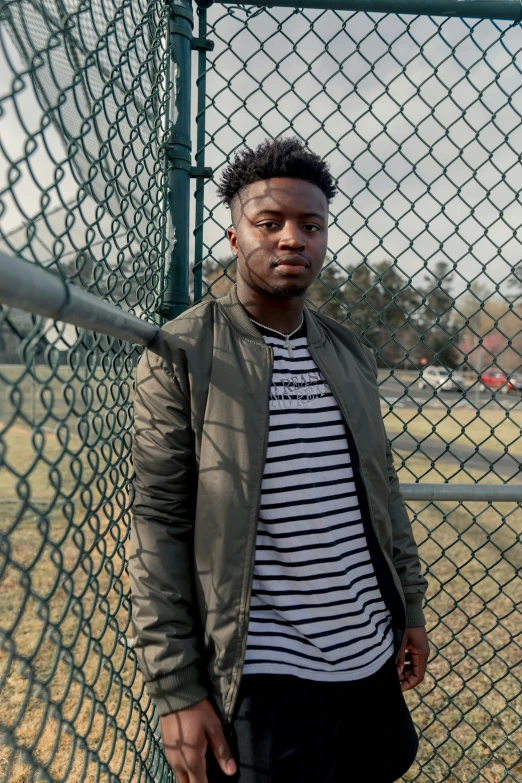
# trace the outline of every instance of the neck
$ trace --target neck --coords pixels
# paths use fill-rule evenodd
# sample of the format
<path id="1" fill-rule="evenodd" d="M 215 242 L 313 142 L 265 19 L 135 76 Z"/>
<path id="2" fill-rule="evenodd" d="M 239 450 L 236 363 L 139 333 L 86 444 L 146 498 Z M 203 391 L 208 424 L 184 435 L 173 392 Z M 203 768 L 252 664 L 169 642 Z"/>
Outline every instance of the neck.
<path id="1" fill-rule="evenodd" d="M 239 300 L 250 318 L 255 321 L 269 328 L 288 335 L 299 327 L 302 320 L 305 301 L 305 294 L 280 298 L 272 297 L 253 290 L 238 279 L 237 284 L 237 292 Z"/>

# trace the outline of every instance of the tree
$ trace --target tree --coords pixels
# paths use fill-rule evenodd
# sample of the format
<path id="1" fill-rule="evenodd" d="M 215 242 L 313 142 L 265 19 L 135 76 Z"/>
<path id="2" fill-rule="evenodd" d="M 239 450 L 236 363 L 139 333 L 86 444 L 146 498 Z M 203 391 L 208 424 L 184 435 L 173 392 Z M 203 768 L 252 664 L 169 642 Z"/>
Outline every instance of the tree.
<path id="1" fill-rule="evenodd" d="M 460 326 L 455 316 L 454 299 L 451 292 L 454 274 L 447 262 L 441 261 L 426 276 L 421 286 L 414 286 L 411 280 L 396 263 L 386 259 L 372 265 L 366 261 L 356 265 L 343 266 L 337 261 L 328 256 L 319 278 L 308 289 L 308 303 L 324 314 L 343 324 L 368 341 L 376 351 L 379 363 L 393 367 L 401 364 L 406 360 L 419 364 L 422 357 L 453 367 L 458 363 L 458 353 L 454 345 Z M 211 283 L 213 296 L 222 296 L 229 290 L 236 275 L 236 260 L 231 256 L 217 262 L 209 258 L 203 264 L 203 275 L 206 282 Z"/>
<path id="2" fill-rule="evenodd" d="M 516 307 L 503 296 L 494 295 L 489 285 L 477 279 L 470 284 L 467 292 L 459 298 L 457 304 L 461 326 L 459 345 L 463 356 L 467 356 L 467 363 L 472 372 L 481 373 L 496 360 L 500 368 L 509 373 L 520 369 L 522 354 L 522 307 Z"/>
<path id="3" fill-rule="evenodd" d="M 213 258 L 204 259 L 202 272 L 203 280 L 203 298 L 214 297 L 219 298 L 226 295 L 236 280 L 236 273 L 237 261 L 234 256 L 230 255 L 216 262 Z M 210 287 L 210 292 L 205 294 L 205 284 Z"/>
<path id="4" fill-rule="evenodd" d="M 322 313 L 342 323 L 346 317 L 346 312 L 341 303 L 343 302 L 341 285 L 342 286 L 347 275 L 343 276 L 341 268 L 333 261 L 331 257 L 327 256 L 321 272 L 318 278 L 313 282 L 308 291 L 308 300 Z"/>
<path id="5" fill-rule="evenodd" d="M 428 360 L 434 359 L 439 363 L 445 366 L 454 367 L 459 364 L 459 354 L 456 348 L 457 337 L 459 330 L 455 312 L 455 300 L 451 290 L 454 280 L 454 272 L 447 261 L 438 261 L 433 271 L 429 271 L 426 276 L 426 287 L 422 286 L 424 295 L 422 311 L 419 315 L 419 326 L 424 336 L 423 340 L 426 350 Z"/>

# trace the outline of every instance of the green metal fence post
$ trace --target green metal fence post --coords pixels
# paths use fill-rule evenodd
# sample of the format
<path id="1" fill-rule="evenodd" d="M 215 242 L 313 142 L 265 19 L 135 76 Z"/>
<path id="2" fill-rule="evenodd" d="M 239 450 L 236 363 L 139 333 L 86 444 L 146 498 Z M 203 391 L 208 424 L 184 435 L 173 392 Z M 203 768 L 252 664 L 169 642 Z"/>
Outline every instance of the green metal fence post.
<path id="1" fill-rule="evenodd" d="M 213 45 L 208 42 L 207 46 L 200 46 L 198 56 L 197 94 L 198 101 L 196 119 L 197 129 L 197 147 L 195 157 L 196 165 L 200 171 L 204 170 L 205 162 L 205 114 L 206 90 L 207 50 L 211 49 Z M 195 196 L 196 203 L 195 208 L 195 225 L 194 266 L 193 270 L 194 282 L 194 304 L 202 299 L 203 236 L 204 210 L 204 192 L 205 176 L 197 177 Z M 198 33 L 200 41 L 206 41 L 207 31 L 207 9 L 211 4 L 211 0 L 198 0 L 198 6 L 199 26 Z"/>
<path id="2" fill-rule="evenodd" d="M 170 0 L 170 12 L 169 29 L 174 93 L 171 97 L 170 106 L 171 131 L 167 151 L 169 162 L 168 195 L 169 215 L 168 237 L 169 247 L 162 306 L 160 312 L 169 321 L 181 313 L 190 305 L 189 290 L 189 233 L 190 211 L 191 146 L 190 131 L 191 105 L 191 68 L 193 13 L 190 0 Z"/>

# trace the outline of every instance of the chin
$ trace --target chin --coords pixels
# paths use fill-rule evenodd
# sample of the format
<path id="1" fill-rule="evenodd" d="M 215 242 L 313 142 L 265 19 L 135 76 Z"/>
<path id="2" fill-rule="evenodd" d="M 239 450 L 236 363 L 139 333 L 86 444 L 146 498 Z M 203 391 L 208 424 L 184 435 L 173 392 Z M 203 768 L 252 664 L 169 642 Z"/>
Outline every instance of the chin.
<path id="1" fill-rule="evenodd" d="M 301 297 L 305 295 L 309 287 L 308 285 L 304 286 L 303 284 L 294 283 L 296 284 L 292 284 L 270 285 L 269 290 L 265 292 L 274 298 L 281 298 Z"/>

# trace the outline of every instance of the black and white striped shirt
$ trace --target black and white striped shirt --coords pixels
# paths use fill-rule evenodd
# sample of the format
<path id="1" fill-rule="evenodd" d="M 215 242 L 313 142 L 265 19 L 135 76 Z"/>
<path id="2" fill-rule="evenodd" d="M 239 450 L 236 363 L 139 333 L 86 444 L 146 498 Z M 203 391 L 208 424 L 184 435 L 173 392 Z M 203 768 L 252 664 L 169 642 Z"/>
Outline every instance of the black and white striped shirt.
<path id="1" fill-rule="evenodd" d="M 306 334 L 303 329 L 292 338 L 293 358 L 283 346 L 284 341 L 268 331 L 261 330 L 266 343 L 273 347 L 274 361 L 270 401 L 269 437 L 263 478 L 244 673 L 292 674 L 306 679 L 337 681 L 361 679 L 377 671 L 392 655 L 393 643 L 390 614 L 383 601 L 369 553 L 351 466 L 350 452 L 344 422 L 336 401 L 308 351 Z"/>

